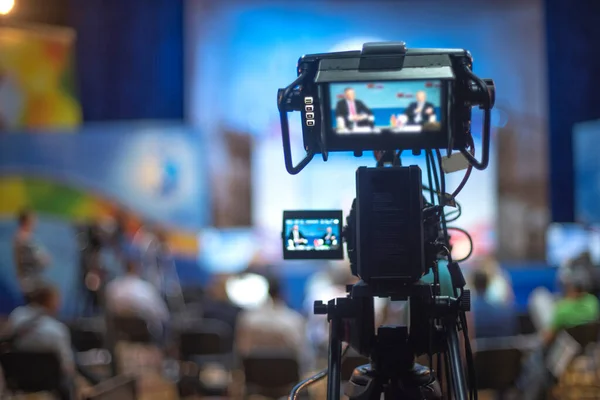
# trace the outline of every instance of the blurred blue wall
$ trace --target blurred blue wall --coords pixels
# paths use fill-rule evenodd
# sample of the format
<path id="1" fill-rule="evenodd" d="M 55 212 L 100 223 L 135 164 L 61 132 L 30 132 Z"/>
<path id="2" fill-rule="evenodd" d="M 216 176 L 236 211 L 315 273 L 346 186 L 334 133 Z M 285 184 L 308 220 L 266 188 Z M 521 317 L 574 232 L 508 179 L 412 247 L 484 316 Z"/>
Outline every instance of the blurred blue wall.
<path id="1" fill-rule="evenodd" d="M 549 100 L 549 131 L 550 193 L 552 220 L 556 222 L 569 222 L 574 220 L 574 169 L 572 139 L 573 127 L 575 123 L 600 118 L 600 96 L 598 76 L 600 69 L 600 55 L 597 50 L 598 42 L 600 38 L 600 1 L 588 1 L 546 0 L 546 20 Z"/>
<path id="2" fill-rule="evenodd" d="M 184 83 L 183 20 L 184 0 L 105 0 L 100 1 L 71 1 L 72 12 L 71 21 L 77 32 L 77 43 L 76 52 L 79 88 L 85 121 L 136 119 L 183 119 Z"/>

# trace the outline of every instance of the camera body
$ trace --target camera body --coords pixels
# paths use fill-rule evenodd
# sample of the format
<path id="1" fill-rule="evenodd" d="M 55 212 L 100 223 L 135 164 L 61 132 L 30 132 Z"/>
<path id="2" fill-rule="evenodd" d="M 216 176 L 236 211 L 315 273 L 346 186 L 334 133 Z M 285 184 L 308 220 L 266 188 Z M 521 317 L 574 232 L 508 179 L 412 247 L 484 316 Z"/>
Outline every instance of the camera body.
<path id="1" fill-rule="evenodd" d="M 384 285 L 393 288 L 400 284 L 411 284 L 419 280 L 426 272 L 424 244 L 424 231 L 421 170 L 417 165 L 407 167 L 373 168 L 359 167 L 356 172 L 357 190 L 355 236 L 357 267 L 357 275 L 365 282 L 380 287 Z"/>
<path id="2" fill-rule="evenodd" d="M 342 259 L 344 241 L 353 274 L 369 285 L 370 295 L 386 297 L 391 296 L 398 297 L 399 287 L 416 283 L 426 274 L 437 259 L 443 242 L 440 217 L 441 207 L 426 207 L 422 194 L 422 170 L 415 165 L 406 167 L 396 166 L 385 168 L 375 168 L 359 167 L 356 172 L 356 198 L 346 220 L 346 224 L 342 229 L 342 210 L 306 210 L 284 211 L 282 236 L 284 259 Z"/>

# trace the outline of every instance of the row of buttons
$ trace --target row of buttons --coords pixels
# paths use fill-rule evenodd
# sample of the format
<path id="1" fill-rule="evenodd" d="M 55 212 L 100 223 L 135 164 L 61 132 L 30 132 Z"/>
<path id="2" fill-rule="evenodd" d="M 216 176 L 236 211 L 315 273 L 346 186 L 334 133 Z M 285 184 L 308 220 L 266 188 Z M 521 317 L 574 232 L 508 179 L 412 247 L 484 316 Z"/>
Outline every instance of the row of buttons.
<path id="1" fill-rule="evenodd" d="M 313 97 L 306 97 L 304 98 L 306 117 L 306 125 L 309 126 L 313 126 L 315 125 L 314 114 Z"/>

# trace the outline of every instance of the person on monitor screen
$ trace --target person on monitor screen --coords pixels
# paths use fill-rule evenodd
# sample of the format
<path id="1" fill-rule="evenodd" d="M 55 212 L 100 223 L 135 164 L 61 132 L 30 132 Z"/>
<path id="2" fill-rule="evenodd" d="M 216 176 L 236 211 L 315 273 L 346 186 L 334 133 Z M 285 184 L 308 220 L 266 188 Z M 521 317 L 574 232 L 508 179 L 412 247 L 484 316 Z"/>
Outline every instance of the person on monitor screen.
<path id="1" fill-rule="evenodd" d="M 308 241 L 304 235 L 300 232 L 299 227 L 298 225 L 294 225 L 292 229 L 287 238 L 289 247 L 293 247 L 300 246 L 308 244 Z"/>
<path id="2" fill-rule="evenodd" d="M 344 91 L 344 98 L 338 101 L 335 112 L 336 118 L 336 125 L 338 129 L 345 130 L 352 130 L 356 127 L 374 127 L 374 117 L 372 112 L 362 101 L 355 99 L 355 90 L 348 86 Z"/>
<path id="3" fill-rule="evenodd" d="M 337 243 L 337 238 L 335 234 L 333 234 L 333 231 L 332 227 L 327 227 L 326 230 L 326 234 L 321 238 L 323 242 L 323 245 L 332 246 L 336 246 L 338 242 Z"/>
<path id="4" fill-rule="evenodd" d="M 432 103 L 427 101 L 425 91 L 418 91 L 416 94 L 416 101 L 409 104 L 404 113 L 407 125 L 422 125 L 429 122 L 435 122 L 436 118 L 435 109 Z"/>

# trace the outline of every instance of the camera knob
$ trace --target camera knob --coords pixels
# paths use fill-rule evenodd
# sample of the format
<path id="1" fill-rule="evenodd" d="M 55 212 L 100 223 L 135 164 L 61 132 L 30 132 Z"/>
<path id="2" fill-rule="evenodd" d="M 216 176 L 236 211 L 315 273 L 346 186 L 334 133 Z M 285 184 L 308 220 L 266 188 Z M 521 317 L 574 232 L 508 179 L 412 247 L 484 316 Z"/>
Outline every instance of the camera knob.
<path id="1" fill-rule="evenodd" d="M 326 315 L 328 312 L 328 308 L 327 304 L 324 304 L 323 301 L 315 301 L 314 304 L 314 314 L 317 315 Z"/>
<path id="2" fill-rule="evenodd" d="M 461 311 L 466 312 L 472 311 L 471 310 L 471 294 L 470 290 L 464 290 L 460 298 L 460 302 L 459 306 Z"/>

